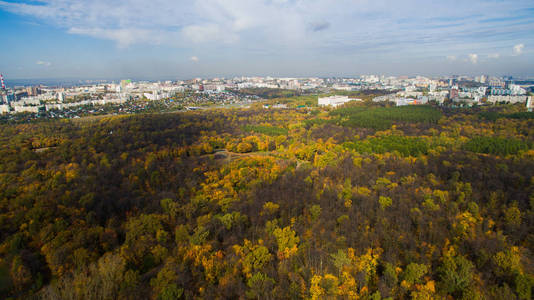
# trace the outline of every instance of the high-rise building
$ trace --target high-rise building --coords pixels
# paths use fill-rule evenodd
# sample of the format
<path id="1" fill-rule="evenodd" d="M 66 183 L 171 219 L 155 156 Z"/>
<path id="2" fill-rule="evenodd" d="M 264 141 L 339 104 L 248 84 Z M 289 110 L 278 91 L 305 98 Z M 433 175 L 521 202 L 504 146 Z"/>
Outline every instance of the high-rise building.
<path id="1" fill-rule="evenodd" d="M 451 99 L 455 99 L 459 97 L 459 91 L 457 86 L 456 86 L 452 88 L 451 87 L 450 94 L 449 98 Z"/>
<path id="2" fill-rule="evenodd" d="M 10 92 L 6 90 L 0 94 L 2 104 L 8 104 L 15 101 L 15 94 L 12 92 Z"/>
<path id="3" fill-rule="evenodd" d="M 505 82 L 500 80 L 496 78 L 495 78 L 491 80 L 490 81 L 490 85 L 491 87 L 500 88 L 505 88 Z"/>
<path id="4" fill-rule="evenodd" d="M 488 76 L 486 75 L 483 75 L 475 77 L 475 81 L 480 83 L 485 84 L 487 82 L 488 78 Z"/>
<path id="5" fill-rule="evenodd" d="M 30 96 L 36 96 L 41 94 L 41 90 L 40 87 L 36 86 L 26 87 L 26 91 L 29 97 Z"/>
<path id="6" fill-rule="evenodd" d="M 59 102 L 64 102 L 65 98 L 65 94 L 62 92 L 60 92 L 57 94 L 57 98 Z"/>

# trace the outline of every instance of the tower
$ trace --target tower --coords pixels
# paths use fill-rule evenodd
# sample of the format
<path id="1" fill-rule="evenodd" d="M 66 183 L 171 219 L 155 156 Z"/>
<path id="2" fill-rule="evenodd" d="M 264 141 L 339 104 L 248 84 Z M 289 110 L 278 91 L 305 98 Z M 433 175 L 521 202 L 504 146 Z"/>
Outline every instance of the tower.
<path id="1" fill-rule="evenodd" d="M 5 91 L 6 89 L 5 83 L 4 81 L 3 74 L 0 74 L 1 88 L 1 89 Z"/>

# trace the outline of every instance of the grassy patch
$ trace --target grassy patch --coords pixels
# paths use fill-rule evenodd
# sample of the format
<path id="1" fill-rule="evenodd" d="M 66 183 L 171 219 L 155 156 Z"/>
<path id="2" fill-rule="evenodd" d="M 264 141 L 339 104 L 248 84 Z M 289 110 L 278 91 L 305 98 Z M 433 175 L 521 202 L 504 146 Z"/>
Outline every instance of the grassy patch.
<path id="1" fill-rule="evenodd" d="M 259 133 L 271 136 L 287 135 L 288 133 L 288 129 L 279 127 L 266 126 L 256 125 L 247 125 L 243 127 L 244 131 L 249 132 Z"/>
<path id="2" fill-rule="evenodd" d="M 348 142 L 343 145 L 346 147 L 355 150 L 360 153 L 384 153 L 397 151 L 403 156 L 417 156 L 423 154 L 428 154 L 429 146 L 425 139 L 417 137 L 400 136 L 396 135 L 389 135 L 391 136 L 372 137 L 364 140 L 352 142 Z"/>

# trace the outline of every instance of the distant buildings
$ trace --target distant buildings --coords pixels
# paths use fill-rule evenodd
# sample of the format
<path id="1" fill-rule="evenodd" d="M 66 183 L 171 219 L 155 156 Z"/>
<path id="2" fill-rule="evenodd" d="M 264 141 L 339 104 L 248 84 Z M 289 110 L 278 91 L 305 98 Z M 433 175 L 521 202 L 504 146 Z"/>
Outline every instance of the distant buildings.
<path id="1" fill-rule="evenodd" d="M 348 96 L 344 96 L 334 95 L 336 96 L 324 97 L 319 97 L 318 100 L 318 105 L 321 106 L 331 106 L 336 107 L 348 102 L 353 101 L 361 101 L 361 99 L 357 99 L 349 98 Z"/>
<path id="2" fill-rule="evenodd" d="M 259 96 L 249 96 L 248 91 L 240 92 L 241 89 L 281 89 L 296 90 L 295 95 L 312 89 L 311 93 L 334 93 L 338 90 L 355 91 L 381 91 L 385 96 L 374 97 L 373 102 L 385 101 L 392 102 L 399 106 L 432 102 L 439 104 L 463 105 L 505 103 L 526 103 L 530 111 L 534 105 L 527 97 L 527 92 L 533 88 L 532 81 L 526 80 L 513 82 L 511 78 L 485 75 L 474 77 L 455 75 L 451 77 L 393 76 L 361 75 L 353 78 L 334 77 L 326 78 L 287 78 L 265 77 L 243 77 L 181 80 L 177 81 L 139 81 L 123 80 L 119 82 L 95 82 L 68 87 L 24 86 L 0 89 L 0 113 L 35 112 L 39 107 L 43 110 L 70 110 L 77 106 L 133 103 L 132 107 L 136 107 L 135 100 L 166 101 L 173 104 L 186 102 L 194 106 L 199 106 L 206 102 L 214 104 L 225 105 L 261 99 Z M 352 99 L 347 96 L 336 95 L 328 97 L 318 97 L 318 105 L 336 107 L 357 99 Z M 268 106 L 273 109 L 278 106 Z"/>
<path id="3" fill-rule="evenodd" d="M 487 101 L 489 103 L 524 103 L 528 101 L 531 97 L 523 96 L 506 96 L 490 95 L 492 96 L 488 96 Z"/>
<path id="4" fill-rule="evenodd" d="M 426 96 L 419 96 L 415 98 L 411 98 L 407 97 L 404 96 L 404 92 L 398 92 L 400 93 L 381 96 L 373 98 L 373 102 L 394 102 L 396 106 L 414 105 L 419 104 L 424 104 L 428 103 L 430 97 Z"/>
<path id="5" fill-rule="evenodd" d="M 28 96 L 36 96 L 41 94 L 41 88 L 37 86 L 31 86 L 26 88 L 26 92 Z"/>
<path id="6" fill-rule="evenodd" d="M 495 78 L 494 78 L 490 80 L 489 85 L 494 88 L 500 88 L 504 89 L 506 86 L 506 85 L 505 81 Z"/>
<path id="7" fill-rule="evenodd" d="M 165 99 L 170 97 L 170 94 L 159 91 L 154 91 L 151 93 L 145 93 L 142 95 L 148 99 L 148 100 L 155 101 Z"/>

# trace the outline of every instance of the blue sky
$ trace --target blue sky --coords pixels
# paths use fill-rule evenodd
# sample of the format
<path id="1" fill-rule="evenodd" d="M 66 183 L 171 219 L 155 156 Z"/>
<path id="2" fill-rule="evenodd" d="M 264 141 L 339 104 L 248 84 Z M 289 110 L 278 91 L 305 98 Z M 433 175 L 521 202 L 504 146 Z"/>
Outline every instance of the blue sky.
<path id="1" fill-rule="evenodd" d="M 160 79 L 246 75 L 293 76 L 347 76 L 363 74 L 414 75 L 482 74 L 534 76 L 534 2 L 530 0 L 445 0 L 439 1 L 417 0 L 262 0 L 55 0 L 24 1 L 0 0 L 0 24 L 3 36 L 0 51 L 0 70 L 7 78 L 117 78 Z"/>

